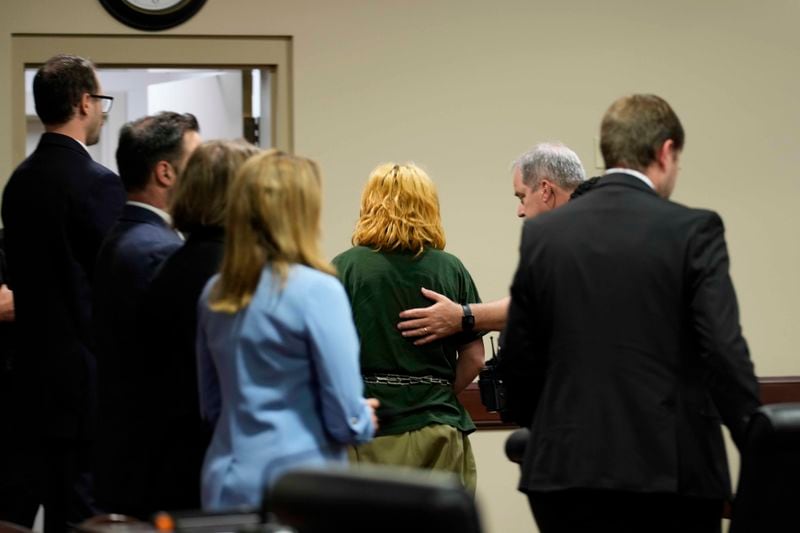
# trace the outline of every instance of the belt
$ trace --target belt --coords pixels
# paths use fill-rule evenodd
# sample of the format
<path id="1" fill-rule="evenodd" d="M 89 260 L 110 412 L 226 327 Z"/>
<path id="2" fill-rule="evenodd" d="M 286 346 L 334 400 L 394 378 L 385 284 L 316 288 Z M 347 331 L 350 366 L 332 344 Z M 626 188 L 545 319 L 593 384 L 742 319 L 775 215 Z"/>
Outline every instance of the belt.
<path id="1" fill-rule="evenodd" d="M 370 384 L 396 385 L 401 386 L 419 384 L 430 384 L 451 386 L 452 384 L 449 380 L 428 375 L 424 376 L 411 376 L 395 374 L 374 374 L 363 377 L 364 382 Z"/>

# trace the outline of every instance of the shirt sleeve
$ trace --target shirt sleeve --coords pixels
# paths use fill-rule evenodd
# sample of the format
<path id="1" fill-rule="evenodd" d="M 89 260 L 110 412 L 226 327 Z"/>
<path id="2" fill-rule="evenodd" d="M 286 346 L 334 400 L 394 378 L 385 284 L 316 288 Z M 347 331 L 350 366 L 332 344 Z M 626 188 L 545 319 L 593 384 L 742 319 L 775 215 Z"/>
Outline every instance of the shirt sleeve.
<path id="1" fill-rule="evenodd" d="M 374 433 L 370 410 L 363 397 L 363 384 L 359 364 L 359 342 L 347 296 L 341 284 L 334 277 L 327 277 L 315 285 L 306 310 L 306 320 L 310 342 L 312 360 L 319 382 L 323 421 L 328 432 L 338 442 L 348 444 L 359 444 L 370 440 Z"/>

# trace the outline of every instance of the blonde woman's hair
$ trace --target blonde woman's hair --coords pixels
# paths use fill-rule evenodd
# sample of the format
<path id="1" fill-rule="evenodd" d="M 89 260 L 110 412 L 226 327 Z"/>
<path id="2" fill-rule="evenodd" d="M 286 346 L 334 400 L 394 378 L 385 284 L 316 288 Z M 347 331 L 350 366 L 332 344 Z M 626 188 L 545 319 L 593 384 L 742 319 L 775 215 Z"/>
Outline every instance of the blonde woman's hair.
<path id="1" fill-rule="evenodd" d="M 438 197 L 435 186 L 432 181 L 422 169 L 412 163 L 403 164 L 385 163 L 377 167 L 372 171 L 362 194 L 360 213 L 352 238 L 352 244 L 372 247 L 379 251 L 410 251 L 420 254 L 428 247 L 444 249 L 446 243 L 445 236 L 441 221 Z"/>
<path id="2" fill-rule="evenodd" d="M 191 155 L 183 172 L 175 187 L 170 203 L 174 226 L 181 231 L 190 233 L 201 226 L 222 226 L 227 209 L 227 190 L 237 171 L 246 160 L 260 151 L 257 147 L 243 140 L 230 141 L 214 140 L 201 144 Z"/>
<path id="3" fill-rule="evenodd" d="M 220 276 L 212 291 L 209 302 L 211 310 L 235 313 L 249 304 L 258 285 L 262 270 L 267 265 L 271 266 L 282 286 L 286 281 L 291 264 L 301 264 L 331 274 L 335 272 L 332 266 L 322 258 L 319 247 L 321 196 L 321 179 L 318 165 L 312 160 L 275 150 L 269 150 L 252 157 L 246 161 L 237 174 L 229 190 L 228 214 L 226 220 L 226 242 Z"/>

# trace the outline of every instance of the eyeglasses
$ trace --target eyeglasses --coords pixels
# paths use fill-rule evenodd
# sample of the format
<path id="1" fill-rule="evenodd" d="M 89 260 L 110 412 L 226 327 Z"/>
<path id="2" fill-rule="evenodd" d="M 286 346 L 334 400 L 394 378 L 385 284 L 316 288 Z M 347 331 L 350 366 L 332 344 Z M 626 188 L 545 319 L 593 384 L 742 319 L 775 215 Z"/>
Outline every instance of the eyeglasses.
<path id="1" fill-rule="evenodd" d="M 101 99 L 101 109 L 104 114 L 109 112 L 112 107 L 113 102 L 115 98 L 111 96 L 92 94 L 88 94 L 92 98 Z"/>

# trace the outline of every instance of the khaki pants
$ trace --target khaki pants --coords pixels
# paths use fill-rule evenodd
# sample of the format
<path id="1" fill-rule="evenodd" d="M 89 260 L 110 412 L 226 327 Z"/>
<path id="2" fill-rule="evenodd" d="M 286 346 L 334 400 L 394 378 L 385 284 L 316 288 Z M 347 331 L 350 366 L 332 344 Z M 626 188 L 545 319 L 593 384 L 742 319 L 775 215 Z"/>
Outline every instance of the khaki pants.
<path id="1" fill-rule="evenodd" d="M 347 448 L 351 463 L 369 463 L 411 467 L 421 469 L 445 471 L 457 474 L 465 488 L 474 494 L 477 481 L 476 466 L 468 436 L 452 426 L 440 424 L 433 424 L 417 430 L 395 435 L 381 436 L 366 444 Z"/>

